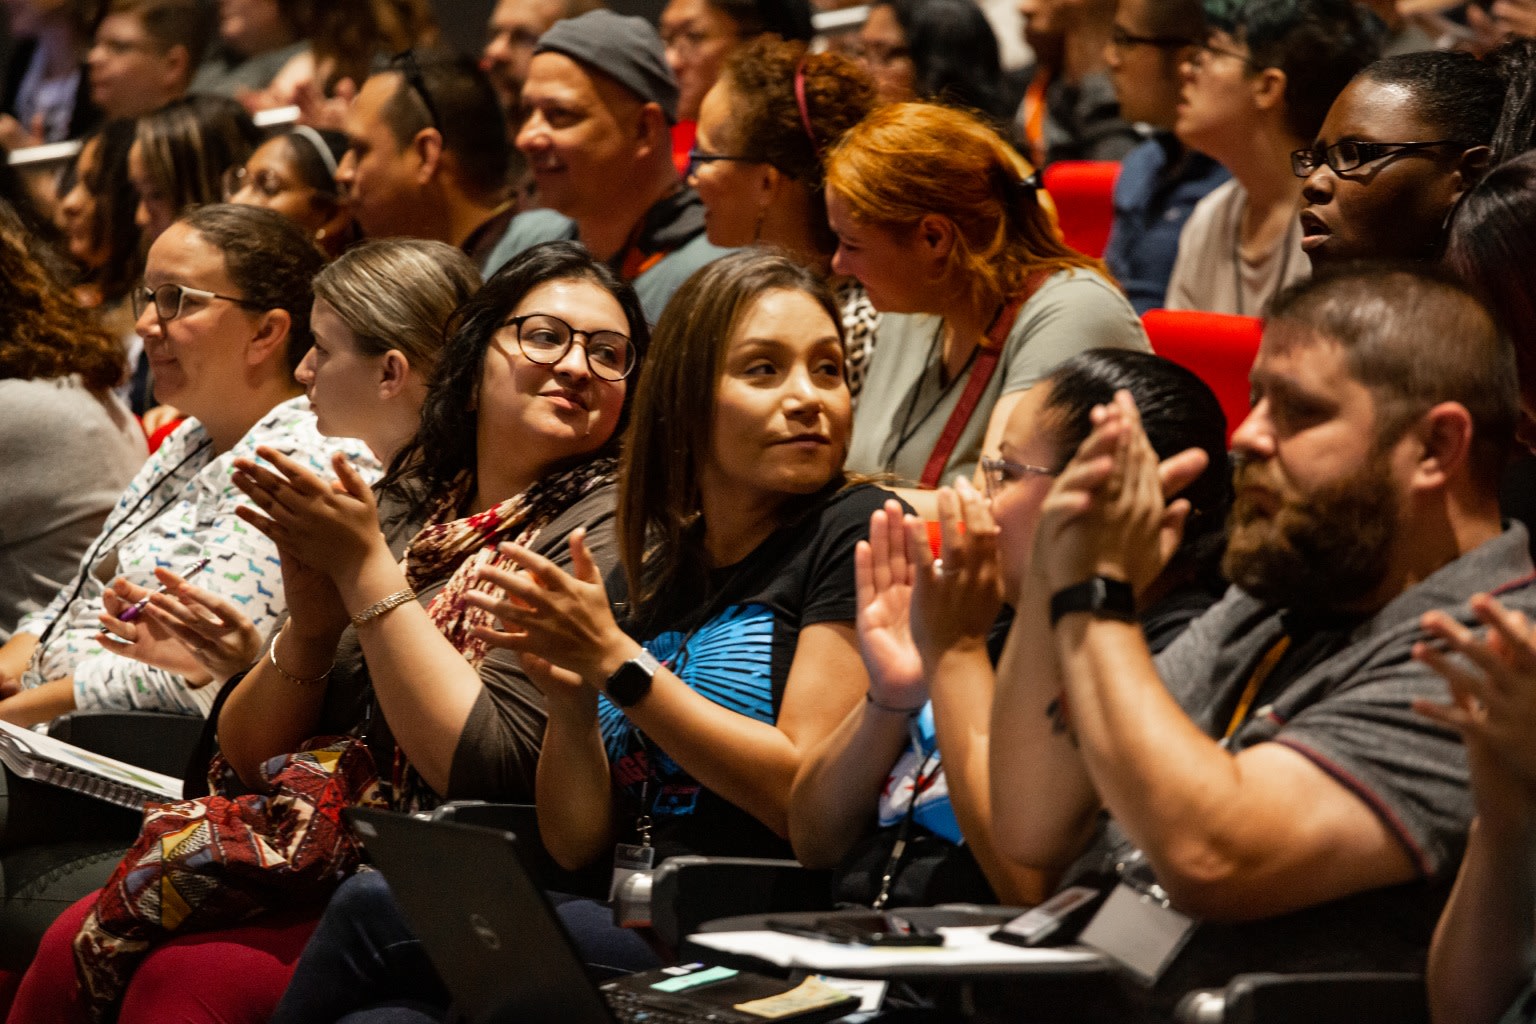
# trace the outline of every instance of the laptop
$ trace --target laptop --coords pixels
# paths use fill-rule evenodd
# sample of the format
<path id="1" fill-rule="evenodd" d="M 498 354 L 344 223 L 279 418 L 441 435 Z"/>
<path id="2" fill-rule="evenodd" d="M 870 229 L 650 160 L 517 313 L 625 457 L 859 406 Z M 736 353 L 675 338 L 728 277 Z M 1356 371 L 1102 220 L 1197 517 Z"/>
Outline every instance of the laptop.
<path id="1" fill-rule="evenodd" d="M 548 1021 L 563 1024 L 756 1024 L 769 1020 L 808 1024 L 834 1020 L 859 1008 L 857 997 L 811 988 L 803 991 L 794 983 L 730 969 L 696 964 L 649 971 L 597 985 L 589 976 L 575 946 L 547 898 L 525 867 L 513 832 L 354 807 L 346 812 L 372 863 L 384 873 L 401 908 L 455 1002 L 455 1009 L 476 1024 L 525 1024 Z"/>

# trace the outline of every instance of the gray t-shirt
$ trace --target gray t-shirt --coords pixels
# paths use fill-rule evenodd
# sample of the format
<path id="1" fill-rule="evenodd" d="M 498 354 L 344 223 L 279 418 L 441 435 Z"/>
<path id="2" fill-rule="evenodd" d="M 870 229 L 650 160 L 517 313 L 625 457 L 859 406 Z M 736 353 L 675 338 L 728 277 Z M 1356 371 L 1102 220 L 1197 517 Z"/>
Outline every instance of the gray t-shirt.
<path id="1" fill-rule="evenodd" d="M 1263 317 L 1272 299 L 1286 286 L 1309 277 L 1311 271 L 1310 262 L 1301 246 L 1302 236 L 1298 218 L 1293 216 L 1283 237 L 1256 262 L 1249 262 L 1240 255 L 1240 225 L 1248 200 L 1246 191 L 1234 178 L 1212 191 L 1195 206 L 1179 237 L 1178 250 L 1166 293 L 1166 308 Z"/>
<path id="2" fill-rule="evenodd" d="M 1232 924 L 1203 923 L 1152 994 L 1151 1020 L 1167 1020 L 1178 995 L 1197 987 L 1218 986 L 1244 971 L 1420 970 L 1433 927 L 1463 852 L 1473 811 L 1464 749 L 1457 735 L 1412 712 L 1414 698 L 1444 700 L 1447 686 L 1439 675 L 1411 657 L 1413 643 L 1427 638 L 1417 621 L 1428 610 L 1440 608 L 1467 625 L 1476 625 L 1466 600 L 1477 591 L 1494 591 L 1509 607 L 1536 614 L 1536 594 L 1525 528 L 1516 523 L 1499 536 L 1450 563 L 1363 621 L 1320 620 L 1273 609 L 1235 587 L 1156 659 L 1159 673 L 1177 702 L 1208 735 L 1220 736 L 1238 704 L 1239 695 L 1265 654 L 1285 635 L 1291 636 L 1291 649 L 1268 676 L 1251 712 L 1229 746 L 1237 752 L 1263 742 L 1279 742 L 1301 754 L 1358 797 L 1401 844 L 1420 874 L 1415 882 L 1357 894 L 1276 918 Z M 1107 880 L 1134 847 L 1111 820 L 1067 875 L 1068 881 Z"/>
<path id="3" fill-rule="evenodd" d="M 855 473 L 892 473 L 902 482 L 916 484 L 970 378 L 970 366 L 945 386 L 940 380 L 938 336 L 943 320 L 928 314 L 884 314 L 877 329 L 878 346 L 869 361 L 857 409 L 847 468 Z M 1107 347 L 1150 351 L 1142 325 L 1124 295 L 1101 275 L 1088 271 L 1062 271 L 1050 276 L 1021 308 L 1005 342 L 998 365 L 947 462 L 940 482 L 974 473 L 993 407 L 1002 396 L 1027 389 L 1065 360 L 1090 348 Z"/>
<path id="4" fill-rule="evenodd" d="M 142 431 L 127 409 L 111 394 L 96 395 L 72 377 L 50 380 L 0 380 L 0 466 L 4 469 L 0 490 L 0 643 L 8 640 L 22 616 L 46 607 L 75 574 L 81 559 L 117 501 L 146 459 L 147 451 Z"/>

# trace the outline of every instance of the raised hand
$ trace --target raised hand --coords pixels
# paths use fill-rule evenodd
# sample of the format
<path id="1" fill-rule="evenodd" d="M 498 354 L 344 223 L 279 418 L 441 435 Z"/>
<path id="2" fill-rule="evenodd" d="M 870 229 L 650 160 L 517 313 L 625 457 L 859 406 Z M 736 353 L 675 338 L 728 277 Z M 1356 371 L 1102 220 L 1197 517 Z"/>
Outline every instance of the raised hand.
<path id="1" fill-rule="evenodd" d="M 930 670 L 944 653 L 962 646 L 983 647 L 1004 599 L 998 551 L 998 529 L 986 500 L 967 480 L 959 479 L 954 489 L 944 488 L 937 492 L 942 551 L 938 563 L 932 558 L 924 524 L 909 519 L 906 532 L 908 556 L 915 565 L 912 630 L 923 661 Z"/>
<path id="2" fill-rule="evenodd" d="M 856 624 L 861 654 L 870 675 L 870 697 L 884 707 L 908 709 L 922 706 L 929 696 L 921 657 L 912 635 L 911 617 L 914 565 L 908 554 L 907 529 L 901 504 L 893 499 L 871 515 L 869 539 L 858 543 L 855 550 Z M 923 531 L 923 524 L 917 520 L 916 528 Z M 926 535 L 921 542 L 926 549 Z"/>

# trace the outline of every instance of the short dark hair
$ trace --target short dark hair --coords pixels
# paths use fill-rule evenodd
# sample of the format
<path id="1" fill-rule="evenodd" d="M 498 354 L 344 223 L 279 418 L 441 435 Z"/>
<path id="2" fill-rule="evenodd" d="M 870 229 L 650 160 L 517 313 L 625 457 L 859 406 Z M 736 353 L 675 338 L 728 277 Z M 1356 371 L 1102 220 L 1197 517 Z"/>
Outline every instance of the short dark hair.
<path id="1" fill-rule="evenodd" d="M 1378 57 L 1384 28 L 1378 19 L 1354 0 L 1204 0 L 1208 28 L 1225 31 L 1248 47 L 1251 60 L 1256 67 L 1280 69 L 1286 76 L 1287 126 L 1296 137 L 1310 142 L 1315 138 L 1334 100 L 1355 75 Z"/>
<path id="2" fill-rule="evenodd" d="M 783 39 L 809 42 L 814 34 L 811 4 L 806 0 L 708 0 L 711 6 L 737 23 L 740 38 L 749 39 L 760 34 L 771 33 Z"/>
<path id="3" fill-rule="evenodd" d="M 1151 35 L 1175 39 L 1187 39 L 1193 44 L 1204 40 L 1206 26 L 1205 10 L 1201 0 L 1158 0 L 1145 5 L 1144 10 L 1147 21 L 1146 28 Z"/>
<path id="4" fill-rule="evenodd" d="M 701 470 L 713 440 L 716 401 L 724 354 L 737 324 L 761 295 L 778 289 L 806 293 L 826 311 L 841 339 L 842 325 L 838 308 L 821 276 L 781 252 L 753 247 L 736 251 L 703 267 L 686 280 L 666 306 L 657 325 L 651 353 L 641 369 L 632 428 L 622 459 L 618 516 L 618 533 L 633 628 L 642 629 L 659 610 L 662 596 L 688 591 L 702 583 L 711 567 L 700 541 Z"/>
<path id="5" fill-rule="evenodd" d="M 437 357 L 436 374 L 424 403 L 417 435 L 395 458 L 384 486 L 397 486 L 407 475 L 418 478 L 416 511 L 424 511 L 431 503 L 450 491 L 463 473 L 474 471 L 477 457 L 476 410 L 487 350 L 510 314 L 530 291 L 547 281 L 575 279 L 591 281 L 611 294 L 622 308 L 639 364 L 643 368 L 650 337 L 648 324 L 633 289 L 577 241 L 553 241 L 531 247 L 508 262 L 451 316 L 445 329 L 447 338 Z M 606 447 L 610 453 L 618 447 L 637 390 L 632 376 L 614 435 Z"/>
<path id="6" fill-rule="evenodd" d="M 179 219 L 223 254 L 227 274 L 248 303 L 265 310 L 283 309 L 291 320 L 286 353 L 290 371 L 295 370 L 311 346 L 310 313 L 313 300 L 312 281 L 325 262 L 309 235 L 292 221 L 268 208 L 223 203 L 196 208 Z"/>
<path id="7" fill-rule="evenodd" d="M 1474 428 L 1470 464 L 1473 480 L 1494 492 L 1513 444 L 1519 406 L 1514 350 L 1487 308 L 1468 288 L 1443 269 L 1422 264 L 1352 263 L 1286 289 L 1275 300 L 1269 316 L 1270 323 L 1291 322 L 1341 347 L 1350 376 L 1370 390 L 1377 408 L 1376 444 L 1388 447 L 1434 405 L 1448 400 L 1468 409 Z M 1266 330 L 1264 348 L 1273 347 L 1275 334 Z"/>
<path id="8" fill-rule="evenodd" d="M 147 35 L 165 52 L 178 45 L 185 47 L 189 58 L 188 73 L 189 79 L 202 59 L 215 30 L 214 6 L 198 0 L 112 0 L 106 15 L 128 15 L 138 18 L 143 25 Z"/>
<path id="9" fill-rule="evenodd" d="M 1179 494 L 1190 502 L 1191 512 L 1173 562 L 1205 579 L 1219 573 L 1219 564 L 1225 547 L 1227 514 L 1233 499 L 1232 473 L 1227 451 L 1225 414 L 1212 390 L 1192 371 L 1151 353 L 1105 348 L 1087 350 L 1058 365 L 1044 380 L 1050 386 L 1043 407 L 1060 447 L 1057 469 L 1066 463 L 1092 431 L 1091 412 L 1094 406 L 1110 402 L 1119 389 L 1131 392 L 1149 441 L 1161 460 L 1193 447 L 1203 450 L 1208 458 L 1207 468 Z"/>
<path id="10" fill-rule="evenodd" d="M 995 33 L 975 0 L 878 0 L 891 8 L 903 31 L 915 72 L 915 88 L 919 97 L 977 110 L 995 119 L 1007 119 L 1012 113 L 1003 85 L 999 48 Z"/>
<path id="11" fill-rule="evenodd" d="M 439 50 L 411 51 L 429 99 L 423 99 L 402 67 L 401 57 L 387 70 L 398 77 L 395 92 L 383 107 L 382 115 L 400 147 L 405 147 L 425 128 L 436 128 L 442 136 L 444 149 L 453 154 L 466 190 L 483 199 L 498 195 L 506 188 L 512 153 L 505 131 L 493 129 L 505 121 L 492 82 L 471 57 Z"/>

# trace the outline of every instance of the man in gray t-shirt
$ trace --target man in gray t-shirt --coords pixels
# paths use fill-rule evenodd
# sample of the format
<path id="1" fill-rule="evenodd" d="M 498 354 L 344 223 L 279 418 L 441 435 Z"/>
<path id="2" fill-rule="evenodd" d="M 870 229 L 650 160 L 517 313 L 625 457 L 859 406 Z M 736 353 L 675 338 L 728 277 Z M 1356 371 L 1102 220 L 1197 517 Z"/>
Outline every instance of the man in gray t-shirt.
<path id="1" fill-rule="evenodd" d="M 1366 269 L 1303 284 L 1278 301 L 1253 370 L 1254 410 L 1233 436 L 1237 491 L 1224 570 L 1236 586 L 1154 662 L 1130 614 L 1128 591 L 1160 570 L 1160 536 L 1175 532 L 1181 511 L 1163 501 L 1204 459 L 1177 456 L 1159 468 L 1128 399 L 1116 399 L 1047 499 L 1038 532 L 1033 595 L 1022 603 L 1000 667 L 992 730 L 992 792 L 997 842 L 1016 859 L 1070 880 L 1154 891 L 1194 923 L 1154 987 L 1135 996 L 1142 1017 L 1166 1020 L 1179 994 L 1250 970 L 1417 969 L 1463 849 L 1472 812 L 1464 753 L 1456 734 L 1412 712 L 1414 698 L 1444 699 L 1444 682 L 1413 656 L 1423 613 L 1435 608 L 1475 625 L 1467 599 L 1494 590 L 1509 607 L 1536 612 L 1536 591 L 1522 527 L 1502 528 L 1497 501 L 1499 471 L 1512 440 L 1517 406 L 1512 352 L 1472 295 L 1423 271 Z M 1153 930 L 1146 920 L 1118 919 L 1121 933 Z"/>

